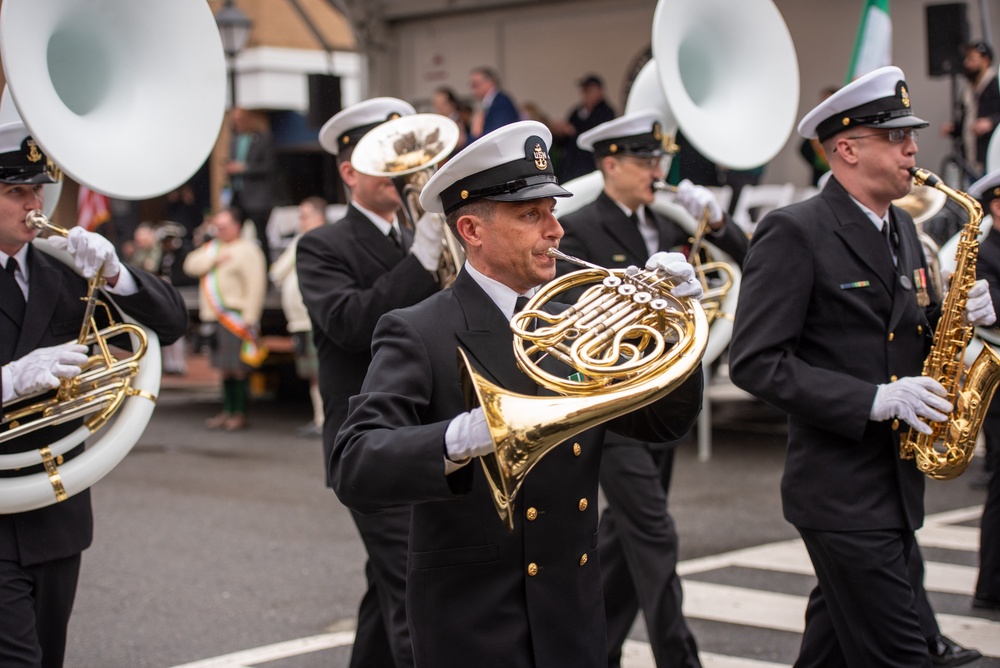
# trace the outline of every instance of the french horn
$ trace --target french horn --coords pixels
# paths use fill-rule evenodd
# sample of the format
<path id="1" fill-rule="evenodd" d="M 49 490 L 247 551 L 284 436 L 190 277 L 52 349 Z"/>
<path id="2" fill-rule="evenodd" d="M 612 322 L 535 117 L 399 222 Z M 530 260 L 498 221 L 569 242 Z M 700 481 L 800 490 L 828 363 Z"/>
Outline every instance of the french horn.
<path id="1" fill-rule="evenodd" d="M 366 133 L 358 142 L 351 155 L 351 163 L 354 169 L 366 175 L 390 178 L 400 196 L 407 223 L 413 230 L 425 212 L 418 201 L 420 193 L 441 162 L 449 156 L 457 145 L 460 134 L 458 125 L 448 117 L 437 114 L 413 114 L 386 121 Z M 441 262 L 437 274 L 440 287 L 447 287 L 454 281 L 465 259 L 464 249 L 442 219 L 444 230 Z"/>
<path id="2" fill-rule="evenodd" d="M 631 267 L 627 269 L 606 269 L 550 249 L 549 256 L 586 267 L 546 283 L 511 321 L 515 359 L 520 369 L 541 387 L 563 396 L 525 396 L 502 389 L 478 373 L 460 347 L 459 358 L 468 404 L 482 406 L 494 445 L 494 453 L 480 458 L 500 520 L 512 531 L 514 499 L 530 470 L 558 444 L 587 429 L 647 405 L 672 392 L 699 366 L 708 341 L 708 323 L 699 301 L 672 296 L 670 283 L 656 272 Z M 573 306 L 559 313 L 551 313 L 543 307 L 564 292 L 589 285 Z M 577 372 L 569 377 L 545 369 L 544 358 L 556 359 Z"/>
<path id="3" fill-rule="evenodd" d="M 137 3 L 126 0 L 5 0 L 0 8 L 0 57 L 14 109 L 2 109 L 0 116 L 22 120 L 35 140 L 66 175 L 100 193 L 120 199 L 133 200 L 157 197 L 185 183 L 204 163 L 217 139 L 225 112 L 226 69 L 221 40 L 212 12 L 204 0 L 175 0 L 169 3 Z M 64 437 L 39 449 L 0 456 L 0 470 L 12 470 L 42 464 L 44 472 L 0 479 L 0 513 L 26 512 L 62 501 L 90 487 L 110 472 L 134 446 L 152 415 L 161 375 L 159 340 L 153 332 L 123 315 L 121 321 L 99 330 L 92 314 L 113 307 L 113 298 L 101 290 L 100 271 L 88 287 L 87 314 L 77 340 L 95 349 L 79 378 L 58 389 L 55 402 L 42 396 L 4 408 L 7 429 L 0 439 L 8 440 L 42 427 L 83 419 L 82 424 Z M 133 353 L 122 360 L 110 350 L 109 337 L 128 335 Z M 67 232 L 39 212 L 29 215 L 30 221 L 60 235 Z M 80 455 L 61 465 L 62 456 L 96 433 Z M 37 249 L 69 262 L 67 254 L 52 250 L 47 243 L 34 242 Z"/>

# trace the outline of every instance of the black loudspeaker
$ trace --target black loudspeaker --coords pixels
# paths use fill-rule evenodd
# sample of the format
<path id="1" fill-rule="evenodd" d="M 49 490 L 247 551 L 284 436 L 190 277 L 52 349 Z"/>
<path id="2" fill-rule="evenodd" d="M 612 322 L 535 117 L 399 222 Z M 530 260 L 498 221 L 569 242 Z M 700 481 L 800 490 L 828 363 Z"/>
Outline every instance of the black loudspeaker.
<path id="1" fill-rule="evenodd" d="M 965 3 L 950 3 L 926 6 L 926 18 L 928 53 L 928 68 L 930 76 L 942 76 L 961 73 L 964 56 L 964 47 L 969 43 L 969 26 L 967 16 L 967 7 Z"/>
<path id="2" fill-rule="evenodd" d="M 309 96 L 308 126 L 312 128 L 319 128 L 334 115 L 341 110 L 341 82 L 339 77 L 329 75 L 309 74 L 308 78 Z"/>

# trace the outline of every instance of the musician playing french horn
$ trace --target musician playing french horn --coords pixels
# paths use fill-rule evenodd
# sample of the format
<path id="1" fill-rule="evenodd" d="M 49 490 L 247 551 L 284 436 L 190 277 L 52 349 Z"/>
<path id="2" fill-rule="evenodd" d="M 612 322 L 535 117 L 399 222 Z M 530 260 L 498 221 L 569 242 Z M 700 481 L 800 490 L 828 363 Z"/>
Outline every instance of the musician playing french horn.
<path id="1" fill-rule="evenodd" d="M 106 280 L 106 290 L 124 311 L 154 331 L 165 344 L 180 338 L 186 327 L 186 308 L 176 289 L 151 274 L 123 266 L 108 239 L 78 227 L 71 228 L 67 237 L 52 237 L 47 243 L 70 254 L 74 268 L 50 257 L 30 243 L 38 233 L 25 223 L 29 212 L 43 207 L 43 184 L 54 182 L 52 164 L 19 120 L 0 127 L 0 260 L 3 266 L 0 300 L 0 361 L 3 365 L 4 404 L 57 386 L 60 379 L 75 376 L 87 360 L 86 347 L 74 342 L 82 326 L 89 278 L 101 271 Z M 91 544 L 93 523 L 89 489 L 58 503 L 27 512 L 0 515 L 0 666 L 55 667 L 62 666 L 68 624 L 76 590 L 82 551 Z M 81 420 L 73 420 L 18 436 L 0 445 L 2 455 L 41 449 L 77 428 Z M 55 459 L 56 467 L 84 452 L 83 444 Z M 4 477 L 37 474 L 42 465 L 15 471 L 0 472 Z M 98 321 L 106 320 L 101 309 L 97 309 Z"/>
<path id="2" fill-rule="evenodd" d="M 622 650 L 638 611 L 642 609 L 657 666 L 700 667 L 696 642 L 683 616 L 681 583 L 677 575 L 678 545 L 676 526 L 666 507 L 674 457 L 674 445 L 644 442 L 608 432 L 599 479 L 609 504 L 600 520 L 600 541 L 609 644 L 608 666 L 620 666 Z M 640 264 L 654 252 L 687 252 L 692 234 L 673 220 L 650 207 L 656 194 L 653 183 L 664 180 L 665 145 L 673 142 L 662 134 L 663 116 L 655 110 L 635 111 L 604 123 L 580 135 L 577 143 L 582 150 L 590 152 L 603 177 L 604 189 L 596 200 L 560 218 L 565 234 L 559 246 L 565 253 L 610 268 Z M 698 222 L 708 215 L 706 237 L 740 263 L 749 245 L 746 235 L 722 210 L 712 192 L 685 179 L 677 188 L 675 199 Z M 557 262 L 559 276 L 577 269 L 568 261 Z"/>
<path id="3" fill-rule="evenodd" d="M 345 505 L 364 513 L 413 504 L 407 586 L 407 607 L 417 667 L 476 666 L 481 668 L 605 666 L 606 638 L 597 543 L 597 477 L 605 428 L 619 430 L 635 437 L 659 440 L 677 437 L 691 427 L 700 409 L 702 382 L 699 364 L 670 395 L 555 445 L 524 479 L 509 529 L 496 517 L 494 495 L 477 458 L 493 456 L 495 446 L 482 408 L 467 410 L 455 354 L 461 348 L 478 372 L 503 388 L 533 396 L 540 387 L 515 364 L 510 323 L 519 302 L 555 276 L 555 261 L 546 251 L 559 244 L 563 230 L 553 215 L 555 198 L 570 195 L 556 182 L 548 152 L 552 136 L 543 124 L 524 120 L 488 134 L 450 159 L 425 186 L 419 199 L 424 210 L 444 213 L 467 253 L 465 265 L 451 286 L 415 306 L 384 315 L 374 333 L 372 362 L 360 395 L 351 400 L 350 412 L 336 440 L 331 470 L 333 487 Z M 693 269 L 679 254 L 655 254 L 646 265 L 676 282 L 673 292 L 696 300 L 702 294 Z M 575 375 L 573 368 L 548 357 L 561 379 Z"/>
<path id="4" fill-rule="evenodd" d="M 442 249 L 443 221 L 431 215 L 411 229 L 403 223 L 400 195 L 390 178 L 370 175 L 356 170 L 351 161 L 356 145 L 370 130 L 388 121 L 416 113 L 410 104 L 394 98 L 374 98 L 352 106 L 333 116 L 320 131 L 320 143 L 325 150 L 336 155 L 340 177 L 350 191 L 350 204 L 344 219 L 302 235 L 297 248 L 297 272 L 302 295 L 312 323 L 319 362 L 319 386 L 324 405 L 323 448 L 325 466 L 330 470 L 334 439 L 347 414 L 349 398 L 360 391 L 371 359 L 370 345 L 377 320 L 386 312 L 415 304 L 440 290 L 433 273 L 438 268 Z M 359 606 L 357 634 L 352 653 L 351 666 L 394 666 L 402 668 L 413 665 L 404 601 L 407 546 L 410 520 L 409 508 L 398 507 L 374 515 L 352 514 L 369 556 L 365 571 L 369 586 Z"/>
<path id="5" fill-rule="evenodd" d="M 940 311 L 939 297 L 926 279 L 928 269 L 911 216 L 891 203 L 910 191 L 917 147 L 917 130 L 929 124 L 914 115 L 910 93 L 899 67 L 884 67 L 862 76 L 823 101 L 802 119 L 797 129 L 803 137 L 820 139 L 834 175 L 819 195 L 768 214 L 755 232 L 746 260 L 730 353 L 730 372 L 734 383 L 789 415 L 789 435 L 782 490 L 784 516 L 802 535 L 819 581 L 809 598 L 797 666 L 903 666 L 960 665 L 980 656 L 940 635 L 922 588 L 923 569 L 914 534 L 924 520 L 924 476 L 910 460 L 900 459 L 900 437 L 909 426 L 923 433 L 932 431 L 922 420 L 943 422 L 951 410 L 943 384 L 920 374 Z M 964 319 L 975 325 L 992 323 L 996 316 L 985 283 L 977 282 L 969 292 Z"/>

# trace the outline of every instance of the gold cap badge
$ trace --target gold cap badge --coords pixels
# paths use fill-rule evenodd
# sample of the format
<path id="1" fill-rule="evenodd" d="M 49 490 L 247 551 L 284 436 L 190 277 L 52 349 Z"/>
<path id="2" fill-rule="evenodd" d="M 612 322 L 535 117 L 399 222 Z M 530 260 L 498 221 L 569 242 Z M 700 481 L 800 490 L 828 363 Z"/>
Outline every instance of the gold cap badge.
<path id="1" fill-rule="evenodd" d="M 548 167 L 548 158 L 541 144 L 535 144 L 533 153 L 534 157 L 534 163 L 537 169 L 544 170 Z"/>
<path id="2" fill-rule="evenodd" d="M 27 142 L 28 150 L 26 158 L 32 163 L 39 162 L 42 158 L 42 154 L 38 148 L 37 145 L 33 139 L 29 139 Z"/>

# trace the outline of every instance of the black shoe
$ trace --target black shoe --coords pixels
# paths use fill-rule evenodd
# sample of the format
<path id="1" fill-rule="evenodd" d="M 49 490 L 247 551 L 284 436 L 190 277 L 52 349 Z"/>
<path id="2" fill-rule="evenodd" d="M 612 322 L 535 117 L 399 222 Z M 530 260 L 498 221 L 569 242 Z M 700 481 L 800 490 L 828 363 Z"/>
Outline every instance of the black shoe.
<path id="1" fill-rule="evenodd" d="M 983 657 L 979 650 L 964 648 L 940 633 L 934 638 L 928 640 L 928 647 L 933 666 L 960 666 Z"/>
<path id="2" fill-rule="evenodd" d="M 1000 599 L 983 596 L 976 594 L 972 604 L 973 608 L 992 610 L 1000 610 Z"/>

